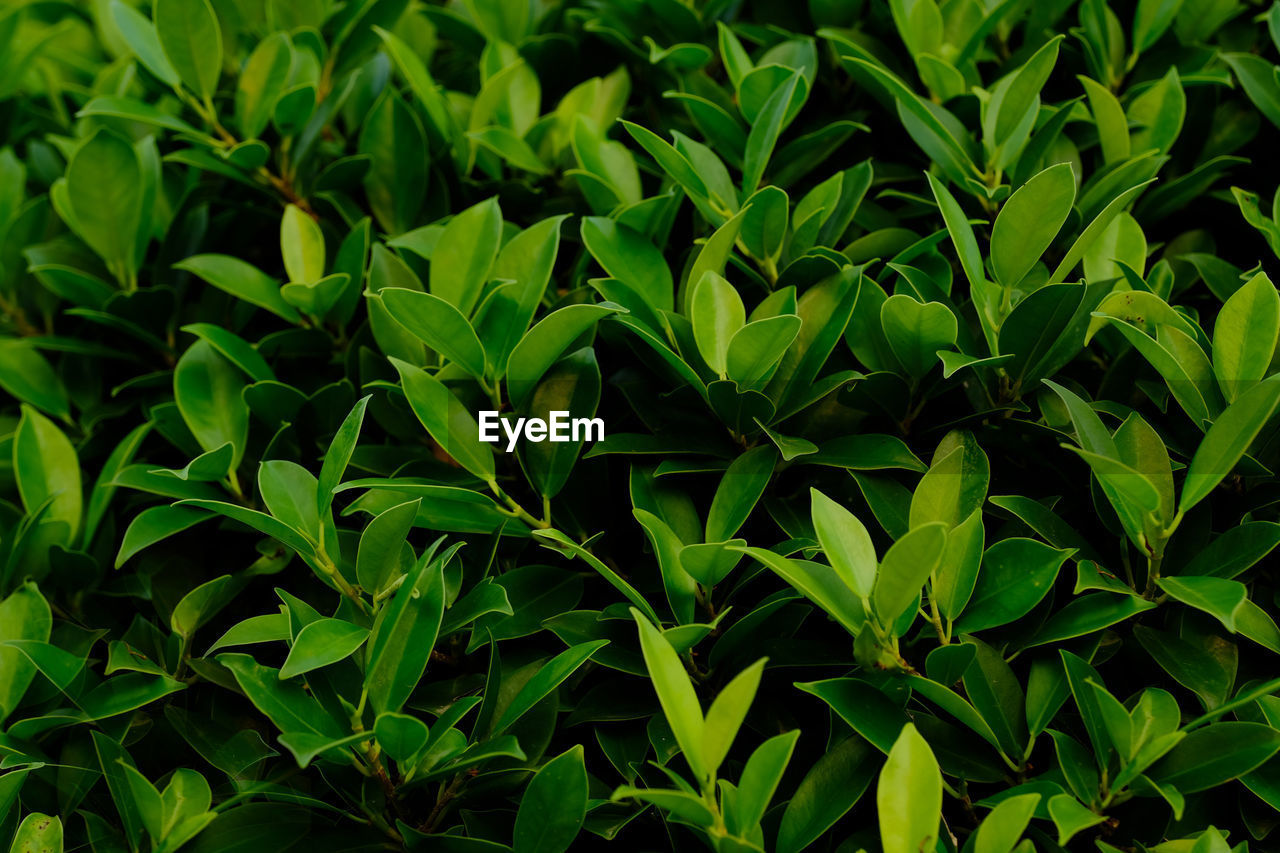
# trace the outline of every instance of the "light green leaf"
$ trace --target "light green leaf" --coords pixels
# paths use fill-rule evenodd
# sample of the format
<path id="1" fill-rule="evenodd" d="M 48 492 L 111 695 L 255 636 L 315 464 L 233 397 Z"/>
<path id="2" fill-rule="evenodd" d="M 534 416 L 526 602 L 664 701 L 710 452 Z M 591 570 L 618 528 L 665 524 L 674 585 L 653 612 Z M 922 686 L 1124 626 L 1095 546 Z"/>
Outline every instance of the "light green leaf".
<path id="1" fill-rule="evenodd" d="M 487 483 L 495 483 L 495 470 L 492 446 L 479 440 L 479 426 L 474 416 L 443 383 L 423 370 L 396 358 L 390 358 L 399 374 L 405 394 L 414 413 L 437 444 L 466 470 Z"/>
<path id="2" fill-rule="evenodd" d="M 723 379 L 727 372 L 727 356 L 731 340 L 745 324 L 745 309 L 737 290 L 723 277 L 712 271 L 708 271 L 695 286 L 690 303 L 690 311 L 693 334 L 699 351 L 708 365 Z"/>
<path id="3" fill-rule="evenodd" d="M 865 527 L 854 514 L 816 489 L 810 488 L 812 521 L 823 550 L 836 573 L 855 594 L 864 599 L 871 597 L 877 573 L 877 559 L 873 543 Z"/>
<path id="4" fill-rule="evenodd" d="M 303 627 L 293 642 L 288 655 L 278 674 L 282 681 L 343 660 L 353 654 L 369 636 L 370 630 L 340 619 L 326 618 L 310 623 Z"/>
<path id="5" fill-rule="evenodd" d="M 1212 349 L 1214 371 L 1227 402 L 1232 402 L 1242 393 L 1263 379 L 1268 369 L 1280 338 L 1280 295 L 1267 275 L 1260 272 L 1226 300 L 1215 322 Z"/>
<path id="6" fill-rule="evenodd" d="M 942 776 L 932 750 L 912 723 L 904 726 L 889 754 L 877 784 L 877 808 L 883 853 L 917 853 L 933 850 L 938 837 L 942 800 Z"/>
<path id="7" fill-rule="evenodd" d="M 153 16 L 157 35 L 165 56 L 183 83 L 203 101 L 209 101 L 217 88 L 223 59 L 222 34 L 218 19 L 209 0 L 155 0 Z"/>
<path id="8" fill-rule="evenodd" d="M 703 727 L 703 741 L 699 748 L 709 771 L 714 774 L 726 758 L 750 707 L 759 685 L 767 659 L 763 658 L 734 677 L 721 691 L 708 709 Z"/>
<path id="9" fill-rule="evenodd" d="M 427 345 L 464 369 L 473 376 L 481 379 L 486 373 L 486 358 L 484 348 L 471 325 L 459 310 L 450 303 L 432 294 L 399 287 L 385 287 L 377 294 L 393 318 Z"/>
<path id="10" fill-rule="evenodd" d="M 1189 465 L 1178 508 L 1179 514 L 1184 514 L 1201 501 L 1229 474 L 1280 405 L 1280 376 L 1274 376 L 1259 383 L 1240 395 L 1214 422 L 1199 445 Z"/>
<path id="11" fill-rule="evenodd" d="M 463 211 L 448 221 L 432 256 L 429 274 L 429 287 L 430 293 L 452 304 L 465 317 L 470 316 L 478 302 L 482 289 L 487 282 L 498 252 L 502 226 L 502 218 L 497 199 L 492 197 Z"/>
<path id="12" fill-rule="evenodd" d="M 83 495 L 80 466 L 75 449 L 62 431 L 50 420 L 29 405 L 23 404 L 21 417 L 12 444 L 14 477 L 23 506 L 28 514 L 33 514 L 47 501 L 51 501 L 41 520 L 42 524 L 55 524 L 62 526 L 58 537 L 63 544 L 70 544 L 79 529 L 83 511 Z"/>
<path id="13" fill-rule="evenodd" d="M 911 607 L 925 582 L 938 567 L 946 549 L 947 529 L 942 522 L 931 522 L 914 528 L 890 547 L 882 560 L 873 592 L 874 609 L 883 626 L 893 625 Z"/>
<path id="14" fill-rule="evenodd" d="M 230 442 L 233 448 L 232 469 L 238 468 L 245 452 L 249 425 L 249 410 L 242 397 L 245 384 L 239 371 L 216 351 L 208 341 L 202 339 L 193 344 L 181 357 L 174 372 L 174 398 L 183 419 L 204 451 L 212 451 Z"/>
<path id="15" fill-rule="evenodd" d="M 317 221 L 293 204 L 288 204 L 281 220 L 280 236 L 281 250 L 286 271 L 290 282 L 308 284 L 316 282 L 324 277 L 326 253 L 323 234 Z"/>
<path id="16" fill-rule="evenodd" d="M 633 608 L 631 613 L 637 624 L 642 652 L 649 675 L 669 725 L 690 767 L 702 785 L 708 785 L 715 772 L 703 752 L 705 738 L 704 721 L 700 703 L 679 656 L 659 631 L 643 614 Z"/>
<path id="17" fill-rule="evenodd" d="M 996 280 L 1006 288 L 1017 286 L 1049 247 L 1069 215 L 1075 199 L 1075 178 L 1070 164 L 1060 162 L 1032 177 L 1005 202 L 995 220 L 991 238 L 991 261 Z"/>

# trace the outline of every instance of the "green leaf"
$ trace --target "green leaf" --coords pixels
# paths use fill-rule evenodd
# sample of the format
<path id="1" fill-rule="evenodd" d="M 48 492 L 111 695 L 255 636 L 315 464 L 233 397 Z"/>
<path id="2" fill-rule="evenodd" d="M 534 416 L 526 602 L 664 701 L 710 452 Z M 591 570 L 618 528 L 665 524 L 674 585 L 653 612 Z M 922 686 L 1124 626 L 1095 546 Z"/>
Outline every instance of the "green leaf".
<path id="1" fill-rule="evenodd" d="M 741 224 L 740 237 L 748 253 L 756 259 L 776 264 L 782 253 L 785 241 L 789 216 L 789 198 L 786 192 L 777 186 L 767 185 L 760 188 L 746 200 Z"/>
<path id="2" fill-rule="evenodd" d="M 521 338 L 512 351 L 507 378 L 509 395 L 518 407 L 524 407 L 530 395 L 544 375 L 579 338 L 594 327 L 603 318 L 619 312 L 620 308 L 604 305 L 579 304 L 565 306 L 545 316 Z"/>
<path id="3" fill-rule="evenodd" d="M 182 330 L 210 343 L 222 356 L 231 362 L 255 381 L 275 381 L 276 377 L 266 360 L 257 349 L 242 338 L 219 326 L 206 323 L 194 323 L 183 326 Z"/>
<path id="4" fill-rule="evenodd" d="M 701 754 L 709 771 L 714 774 L 727 756 L 756 694 L 767 660 L 762 658 L 733 678 L 716 697 L 707 712 L 703 728 L 703 741 L 700 746 Z"/>
<path id="5" fill-rule="evenodd" d="M 275 110 L 276 105 L 287 84 L 293 59 L 293 49 L 286 32 L 275 32 L 260 41 L 249 56 L 237 80 L 235 103 L 236 122 L 243 136 L 248 139 L 258 138 L 266 128 Z"/>
<path id="6" fill-rule="evenodd" d="M 631 288 L 647 305 L 656 310 L 671 311 L 674 306 L 674 279 L 663 255 L 646 236 L 628 226 L 603 217 L 584 217 L 581 226 L 581 238 L 589 252 L 611 277 Z"/>
<path id="7" fill-rule="evenodd" d="M 1116 596 L 1109 591 L 1088 594 L 1077 597 L 1052 615 L 1040 628 L 1031 640 L 1026 643 L 1026 647 L 1055 643 L 1087 635 L 1124 621 L 1138 614 L 1154 608 L 1155 604 L 1135 595 Z"/>
<path id="8" fill-rule="evenodd" d="M 382 592 L 398 575 L 406 561 L 412 563 L 412 558 L 407 556 L 406 540 L 417 516 L 421 503 L 420 498 L 386 509 L 369 522 L 360 538 L 356 562 L 357 579 L 363 589 L 375 595 Z"/>
<path id="9" fill-rule="evenodd" d="M 1226 301 L 1215 322 L 1212 352 L 1214 372 L 1227 402 L 1231 402 L 1264 378 L 1280 337 L 1280 295 L 1267 275 L 1259 272 Z"/>
<path id="10" fill-rule="evenodd" d="M 130 49 L 149 72 L 164 84 L 176 87 L 180 82 L 179 76 L 165 55 L 153 23 L 134 7 L 120 0 L 111 0 L 109 8 L 112 20 Z"/>
<path id="11" fill-rule="evenodd" d="M 1211 576 L 1233 578 L 1248 570 L 1280 544 L 1280 526 L 1271 522 L 1249 521 L 1229 529 L 1203 547 L 1190 561 L 1180 568 L 1179 574 L 1193 576 Z"/>
<path id="12" fill-rule="evenodd" d="M 497 257 L 502 227 L 502 218 L 497 199 L 491 198 L 465 210 L 455 216 L 447 223 L 433 254 L 430 268 L 429 287 L 431 294 L 453 305 L 465 317 L 469 317 L 478 303 L 482 288 L 489 281 L 490 272 Z"/>
<path id="13" fill-rule="evenodd" d="M 1160 495 L 1151 481 L 1141 472 L 1116 459 L 1094 453 L 1069 445 L 1063 445 L 1084 459 L 1102 484 L 1132 504 L 1135 509 L 1143 513 L 1154 513 L 1159 510 L 1161 503 Z"/>
<path id="14" fill-rule="evenodd" d="M 165 820 L 164 805 L 159 792 L 133 765 L 124 764 L 121 768 L 126 785 L 135 804 L 144 827 L 152 839 L 163 838 Z"/>
<path id="15" fill-rule="evenodd" d="M 280 294 L 279 283 L 250 264 L 232 256 L 210 254 L 192 256 L 173 265 L 175 269 L 190 272 L 212 285 L 249 303 L 265 309 L 290 322 L 297 323 L 302 321 L 296 309 L 287 303 Z"/>
<path id="16" fill-rule="evenodd" d="M 392 356 L 391 361 L 399 373 L 404 392 L 415 415 L 435 441 L 466 470 L 487 483 L 495 483 L 495 471 L 492 447 L 479 439 L 479 426 L 472 414 L 443 383 L 423 370 Z"/>
<path id="17" fill-rule="evenodd" d="M 429 186 L 429 172 L 424 150 L 427 146 L 427 136 L 417 115 L 394 90 L 387 89 L 366 117 L 359 134 L 359 152 L 369 157 L 370 167 L 363 180 L 364 189 L 375 219 L 382 228 L 392 234 L 402 234 L 412 228 L 416 222 Z"/>
<path id="18" fill-rule="evenodd" d="M 946 549 L 947 533 L 945 525 L 940 522 L 930 522 L 914 528 L 891 546 L 881 562 L 873 593 L 874 608 L 883 625 L 893 625 L 913 605 L 925 582 L 938 567 Z"/>
<path id="19" fill-rule="evenodd" d="M 721 276 L 709 270 L 695 286 L 690 303 L 690 312 L 693 335 L 700 353 L 710 368 L 723 379 L 727 374 L 727 358 L 731 340 L 745 326 L 745 310 L 741 299 L 735 288 Z"/>
<path id="20" fill-rule="evenodd" d="M 850 589 L 861 598 L 869 600 L 875 584 L 877 571 L 877 559 L 873 543 L 865 527 L 854 514 L 816 489 L 810 488 L 811 518 L 819 541 L 833 569 Z"/>
<path id="21" fill-rule="evenodd" d="M 14 711 L 34 679 L 37 669 L 34 663 L 9 643 L 15 641 L 49 642 L 52 628 L 52 613 L 49 605 L 35 584 L 29 582 L 23 584 L 0 602 L 0 723 L 4 722 Z"/>
<path id="22" fill-rule="evenodd" d="M 336 738 L 313 734 L 309 732 L 284 732 L 277 740 L 293 754 L 299 768 L 305 768 L 320 755 L 368 740 L 368 733 L 360 732 Z M 336 754 L 330 757 L 340 761 L 347 759 Z"/>
<path id="23" fill-rule="evenodd" d="M 368 640 L 364 685 L 375 713 L 400 711 L 422 677 L 433 649 L 443 617 L 446 592 L 444 574 L 445 565 L 462 544 L 458 544 L 436 557 L 429 551 L 404 578 L 395 594 L 380 612 Z"/>
<path id="24" fill-rule="evenodd" d="M 632 615 L 637 624 L 641 648 L 647 670 L 668 723 L 690 767 L 701 785 L 707 786 L 714 775 L 714 770 L 703 751 L 706 737 L 701 706 L 685 668 L 676 652 L 653 624 L 641 613 L 633 608 Z"/>
<path id="25" fill-rule="evenodd" d="M 428 743 L 429 733 L 427 725 L 414 716 L 390 712 L 377 715 L 374 725 L 374 734 L 380 747 L 397 762 L 405 762 L 418 753 Z"/>
<path id="26" fill-rule="evenodd" d="M 730 817 L 735 820 L 741 832 L 746 832 L 761 821 L 787 767 L 800 734 L 799 730 L 793 730 L 767 739 L 757 747 L 747 761 L 740 778 L 738 792 Z"/>
<path id="27" fill-rule="evenodd" d="M 613 794 L 613 800 L 632 797 L 643 802 L 659 806 L 681 820 L 696 826 L 713 826 L 716 818 L 708 808 L 704 800 L 692 793 L 683 791 L 658 789 L 639 789 L 629 786 L 620 786 Z"/>
<path id="28" fill-rule="evenodd" d="M 520 689 L 518 693 L 513 697 L 491 729 L 491 735 L 496 736 L 503 733 L 541 701 L 550 695 L 568 678 L 586 663 L 595 653 L 608 644 L 608 640 L 598 640 L 572 646 L 545 663 Z"/>
<path id="29" fill-rule="evenodd" d="M 1231 471 L 1280 405 L 1280 376 L 1274 376 L 1259 383 L 1243 393 L 1218 417 L 1205 435 L 1189 464 L 1178 507 L 1179 515 L 1184 514 L 1206 497 Z"/>
<path id="30" fill-rule="evenodd" d="M 284 460 L 269 460 L 260 464 L 258 475 L 258 492 L 270 515 L 304 536 L 310 541 L 318 541 L 320 537 L 320 521 L 317 508 L 318 483 L 316 478 L 305 469 L 295 463 Z"/>
<path id="31" fill-rule="evenodd" d="M 983 127 L 984 135 L 984 144 L 1003 147 L 1009 142 L 1015 131 L 1025 122 L 1027 114 L 1036 107 L 1040 100 L 1040 96 L 1055 66 L 1063 36 L 1059 34 L 1039 48 L 1024 64 L 1009 76 L 1007 86 L 997 85 L 993 90 L 991 102 L 986 105 Z"/>
<path id="32" fill-rule="evenodd" d="M 1229 631 L 1235 634 L 1237 617 L 1248 598 L 1248 591 L 1244 584 L 1223 578 L 1207 577 L 1171 577 L 1159 579 L 1156 583 L 1173 599 L 1205 612 L 1217 619 Z"/>
<path id="33" fill-rule="evenodd" d="M 903 728 L 888 756 L 877 784 L 877 808 L 883 853 L 917 853 L 922 850 L 932 850 L 938 837 L 942 800 L 942 779 L 938 764 L 929 745 L 912 724 L 908 723 Z"/>
<path id="34" fill-rule="evenodd" d="M 67 391 L 60 378 L 44 357 L 30 342 L 20 339 L 7 338 L 0 341 L 0 387 L 20 401 L 34 406 L 49 415 L 66 420 L 70 414 L 70 402 Z"/>
<path id="35" fill-rule="evenodd" d="M 1139 0 L 1134 18 L 1133 31 L 1133 48 L 1135 53 L 1139 53 L 1152 47 L 1172 23 L 1184 0 Z"/>
<path id="36" fill-rule="evenodd" d="M 937 602 L 941 614 L 949 619 L 957 619 L 971 598 L 976 585 L 983 553 L 985 533 L 980 509 L 975 509 L 968 518 L 948 531 L 946 549 L 941 563 L 935 573 L 929 596 Z"/>
<path id="37" fill-rule="evenodd" d="M 1065 845 L 1080 832 L 1105 821 L 1105 816 L 1094 812 L 1079 802 L 1070 794 L 1060 794 L 1050 798 L 1047 808 L 1050 816 L 1058 830 L 1057 840 L 1059 845 Z"/>
<path id="38" fill-rule="evenodd" d="M 281 250 L 287 275 L 291 282 L 307 284 L 319 281 L 325 275 L 325 244 L 323 235 L 318 222 L 295 205 L 289 203 L 281 220 L 280 236 Z"/>
<path id="39" fill-rule="evenodd" d="M 1011 853 L 1026 829 L 1042 798 L 1039 793 L 1028 793 L 1011 797 L 1002 801 L 984 818 L 975 835 L 974 853 Z"/>
<path id="40" fill-rule="evenodd" d="M 334 741 L 345 736 L 340 726 L 298 682 L 284 682 L 279 677 L 279 671 L 259 664 L 250 655 L 225 653 L 217 656 L 217 661 L 230 670 L 240 688 L 248 698 L 280 731 L 311 734 Z"/>
<path id="41" fill-rule="evenodd" d="M 1131 102 L 1128 109 L 1128 121 L 1140 127 L 1131 135 L 1131 148 L 1138 152 L 1154 150 L 1161 153 L 1168 152 L 1181 132 L 1186 112 L 1186 97 L 1176 67 L 1170 67 L 1166 74 L 1154 85 L 1148 88 Z"/>
<path id="42" fill-rule="evenodd" d="M 185 639 L 189 639 L 195 631 L 209 620 L 238 593 L 243 586 L 242 579 L 228 575 L 223 575 L 197 586 L 185 595 L 174 608 L 169 619 L 171 629 L 177 634 Z"/>
<path id="43" fill-rule="evenodd" d="M 1118 100 L 1106 87 L 1087 77 L 1080 76 L 1079 79 L 1085 90 L 1088 97 L 1104 159 L 1108 165 L 1127 159 L 1130 154 L 1130 141 L 1127 118 Z"/>
<path id="44" fill-rule="evenodd" d="M 609 583 L 626 597 L 631 604 L 653 622 L 658 622 L 658 618 L 652 607 L 644 597 L 632 586 L 612 569 L 599 560 L 596 556 L 558 530 L 548 529 L 534 531 L 534 535 L 544 546 L 584 560 Z"/>
<path id="45" fill-rule="evenodd" d="M 965 521 L 985 503 L 990 476 L 990 466 L 986 455 L 971 432 L 957 431 L 948 434 L 938 445 L 931 465 L 917 485 L 911 501 L 910 524 L 913 529 L 927 523 L 942 522 L 950 529 Z"/>
<path id="46" fill-rule="evenodd" d="M 747 140 L 743 167 L 742 190 L 744 196 L 749 196 L 756 190 L 773 154 L 774 149 L 788 117 L 797 108 L 796 101 L 802 101 L 807 92 L 808 85 L 801 87 L 802 73 L 796 70 L 774 89 L 762 106 L 752 125 Z"/>
<path id="47" fill-rule="evenodd" d="M 991 263 L 996 280 L 1006 288 L 1014 287 L 1024 278 L 1052 243 L 1071 211 L 1075 198 L 1075 178 L 1070 164 L 1058 163 L 1032 177 L 1005 202 L 995 220 L 991 238 Z"/>
<path id="48" fill-rule="evenodd" d="M 917 95 L 897 76 L 866 59 L 855 57 L 843 57 L 847 63 L 851 63 L 862 70 L 887 90 L 897 103 L 899 120 L 905 125 L 910 122 L 921 128 L 932 139 L 927 153 L 932 157 L 940 157 L 939 161 L 952 179 L 960 180 L 967 176 L 977 176 L 979 173 L 961 140 L 957 139 L 948 125 L 939 115 L 941 111 Z M 930 175 L 930 183 L 935 186 L 935 193 L 941 185 Z M 922 137 L 913 135 L 919 145 Z M 932 150 L 935 143 L 938 150 Z"/>
<path id="49" fill-rule="evenodd" d="M 77 117 L 94 115 L 107 116 L 148 124 L 182 133 L 198 136 L 200 132 L 173 114 L 144 102 L 125 97 L 111 96 L 98 96 L 88 103 L 77 113 Z"/>
<path id="50" fill-rule="evenodd" d="M 183 83 L 203 101 L 209 101 L 217 87 L 223 60 L 222 34 L 218 19 L 209 0 L 155 0 L 154 17 L 156 32 L 165 56 Z"/>
<path id="51" fill-rule="evenodd" d="M 355 451 L 365 413 L 370 397 L 366 396 L 359 400 L 345 418 L 335 434 L 325 454 L 316 486 L 318 511 L 322 517 L 332 506 L 334 493 L 338 486 Z"/>
<path id="52" fill-rule="evenodd" d="M 765 549 L 749 547 L 742 549 L 744 553 L 766 566 L 820 607 L 835 619 L 852 635 L 857 635 L 867 618 L 865 610 L 853 591 L 831 567 L 809 561 L 783 557 Z"/>
<path id="53" fill-rule="evenodd" d="M 958 326 L 955 315 L 943 303 L 933 302 L 923 303 L 906 294 L 897 294 L 888 298 L 881 307 L 880 320 L 890 348 L 913 380 L 922 379 L 938 362 L 936 351 L 952 347 L 956 343 Z"/>
<path id="54" fill-rule="evenodd" d="M 561 225 L 567 216 L 553 216 L 542 220 L 512 237 L 500 248 L 492 274 L 494 278 L 512 281 L 510 292 L 513 303 L 509 325 L 504 326 L 497 335 L 486 320 L 487 299 L 477 311 L 474 324 L 490 358 L 495 374 L 499 376 L 506 374 L 510 353 L 529 326 L 542 297 L 546 292 L 559 251 Z"/>
<path id="55" fill-rule="evenodd" d="M 516 853 L 561 853 L 568 849 L 582 826 L 586 813 L 588 793 L 588 780 L 584 762 L 583 745 L 576 745 L 543 765 L 533 776 L 523 794 L 515 821 L 513 849 Z"/>
<path id="56" fill-rule="evenodd" d="M 135 555 L 144 549 L 211 517 L 208 513 L 187 507 L 163 505 L 146 508 L 132 520 L 123 535 L 114 565 L 119 568 Z"/>
<path id="57" fill-rule="evenodd" d="M 1250 722 L 1221 722 L 1192 731 L 1166 755 L 1149 769 L 1147 774 L 1155 783 L 1171 786 L 1181 793 L 1188 794 L 1210 789 L 1254 770 L 1280 751 L 1280 732 L 1266 724 Z"/>
<path id="58" fill-rule="evenodd" d="M 757 388 L 767 382 L 791 345 L 799 335 L 803 322 L 797 315 L 785 314 L 752 321 L 742 326 L 730 338 L 726 354 L 726 375 L 744 389 Z"/>
<path id="59" fill-rule="evenodd" d="M 1000 748 L 1007 754 L 1016 754 L 1028 741 L 1028 731 L 1025 721 L 1025 704 L 1023 690 L 1013 670 L 999 652 L 976 638 L 969 637 L 966 641 L 975 647 L 974 659 L 964 672 L 963 683 L 970 700 L 992 731 Z"/>
<path id="60" fill-rule="evenodd" d="M 999 541 L 990 547 L 984 555 L 980 574 L 972 597 L 956 626 L 957 630 L 970 633 L 1007 624 L 1026 614 L 1047 595 L 1063 564 L 1075 553 L 1074 549 L 1060 550 L 1031 539 L 1013 538 Z"/>
<path id="61" fill-rule="evenodd" d="M 942 214 L 946 228 L 954 247 L 976 303 L 981 307 L 981 301 L 988 288 L 981 255 L 974 232 L 963 210 L 947 187 L 931 174 L 925 173 L 931 190 Z M 996 326 L 991 318 L 980 310 L 979 319 L 983 324 L 984 332 L 993 348 Z"/>
<path id="62" fill-rule="evenodd" d="M 760 446 L 751 449 L 735 458 L 723 475 L 708 510 L 705 534 L 707 543 L 723 542 L 734 536 L 743 526 L 766 489 L 775 469 L 776 456 L 772 447 Z"/>
<path id="63" fill-rule="evenodd" d="M 449 111 L 450 107 L 443 91 L 432 78 L 423 61 L 412 48 L 396 35 L 380 26 L 371 28 L 385 44 L 387 52 L 417 99 L 422 104 L 437 134 L 447 139 L 454 131 L 454 123 Z"/>
<path id="64" fill-rule="evenodd" d="M 639 143 L 669 176 L 674 180 L 692 197 L 705 197 L 711 195 L 694 167 L 684 155 L 660 136 L 637 124 L 620 119 L 619 122 L 638 144 Z"/>
<path id="65" fill-rule="evenodd" d="M 33 515 L 48 501 L 48 508 L 41 517 L 41 524 L 58 525 L 56 536 L 65 544 L 70 544 L 80 527 L 83 511 L 83 496 L 80 466 L 75 449 L 62 431 L 51 421 L 31 406 L 23 404 L 21 417 L 12 442 L 12 464 L 18 492 L 28 515 Z"/>
<path id="66" fill-rule="evenodd" d="M 232 469 L 237 468 L 243 458 L 247 442 L 249 411 L 242 397 L 244 385 L 238 371 L 205 340 L 199 340 L 184 353 L 174 372 L 174 397 L 184 420 L 204 451 L 212 451 L 229 442 L 233 447 Z"/>
<path id="67" fill-rule="evenodd" d="M 1106 206 L 1080 234 L 1049 277 L 1049 284 L 1064 281 L 1093 245 L 1108 229 L 1116 218 L 1122 214 L 1152 181 L 1146 181 L 1130 188 L 1119 194 L 1112 200 Z"/>
<path id="68" fill-rule="evenodd" d="M 1274 125 L 1280 128 L 1280 84 L 1275 77 L 1273 64 L 1262 57 L 1246 53 L 1225 52 L 1220 54 L 1221 58 L 1231 69 L 1247 96 L 1264 116 Z"/>
<path id="69" fill-rule="evenodd" d="M 10 853 L 63 853 L 64 847 L 63 825 L 59 817 L 47 815 L 39 812 L 30 812 L 19 824 L 10 847 Z"/>
<path id="70" fill-rule="evenodd" d="M 876 774 L 879 753 L 861 737 L 853 736 L 841 740 L 821 755 L 803 778 L 784 810 L 778 834 L 777 853 L 798 853 L 820 837 L 857 803 Z"/>
<path id="71" fill-rule="evenodd" d="M 129 141 L 108 129 L 100 128 L 77 148 L 68 165 L 65 180 L 66 209 L 59 208 L 69 225 L 102 259 L 112 274 L 123 287 L 135 286 L 139 262 L 138 251 L 139 233 L 149 215 L 144 206 L 147 200 L 146 179 L 137 151 Z"/>
<path id="72" fill-rule="evenodd" d="M 385 287 L 377 295 L 397 322 L 423 341 L 426 345 L 460 366 L 474 377 L 483 378 L 487 373 L 485 350 L 470 323 L 452 304 L 432 294 L 398 287 Z"/>
<path id="73" fill-rule="evenodd" d="M 370 633 L 367 629 L 339 619 L 322 619 L 305 625 L 294 640 L 287 657 L 279 673 L 279 679 L 288 679 L 343 660 L 353 654 L 364 642 Z"/>
<path id="74" fill-rule="evenodd" d="M 528 401 L 527 415 L 551 422 L 553 412 L 568 412 L 574 420 L 595 418 L 602 388 L 600 370 L 593 348 L 583 348 L 560 359 L 542 378 Z M 570 429 L 568 441 L 525 443 L 522 458 L 532 483 L 545 498 L 555 497 L 566 484 L 591 429 L 587 428 L 577 432 Z"/>

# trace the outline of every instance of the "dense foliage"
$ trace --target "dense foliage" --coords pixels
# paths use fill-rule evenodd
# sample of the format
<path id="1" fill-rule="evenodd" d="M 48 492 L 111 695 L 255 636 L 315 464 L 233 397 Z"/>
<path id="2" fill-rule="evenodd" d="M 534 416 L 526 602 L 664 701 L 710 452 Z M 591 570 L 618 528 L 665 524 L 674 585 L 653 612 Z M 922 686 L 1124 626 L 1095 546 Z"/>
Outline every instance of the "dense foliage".
<path id="1" fill-rule="evenodd" d="M 1266 844 L 1280 817 L 1280 578 L 1269 555 L 1280 542 L 1280 295 L 1268 275 L 1280 252 L 1280 6 L 1230 0 L 460 0 L 9 0 L 0 5 L 0 840 L 15 851 L 471 851 L 658 850 L 997 853 L 1083 849 L 1218 853 Z M 603 440 L 482 442 L 477 420 L 489 409 L 513 423 L 561 411 L 605 422 Z"/>

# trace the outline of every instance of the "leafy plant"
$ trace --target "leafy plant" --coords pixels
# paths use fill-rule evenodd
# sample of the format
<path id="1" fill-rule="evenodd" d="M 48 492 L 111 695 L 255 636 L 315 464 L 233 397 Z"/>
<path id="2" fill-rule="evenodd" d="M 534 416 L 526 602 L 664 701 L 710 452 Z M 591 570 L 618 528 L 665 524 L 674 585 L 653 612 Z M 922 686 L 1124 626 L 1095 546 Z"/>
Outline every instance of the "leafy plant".
<path id="1" fill-rule="evenodd" d="M 346 0 L 15 0 L 0 7 L 0 691 L 0 849 L 18 851 L 482 851 L 657 850 L 997 853 L 1072 850 L 1220 853 L 1273 844 L 1280 810 L 1280 628 L 1276 624 L 1280 407 L 1280 197 L 1272 153 L 1280 125 L 1280 4 L 1229 0 L 875 0 L 733 3 L 722 0 Z M 560 415 L 605 427 L 548 441 Z"/>

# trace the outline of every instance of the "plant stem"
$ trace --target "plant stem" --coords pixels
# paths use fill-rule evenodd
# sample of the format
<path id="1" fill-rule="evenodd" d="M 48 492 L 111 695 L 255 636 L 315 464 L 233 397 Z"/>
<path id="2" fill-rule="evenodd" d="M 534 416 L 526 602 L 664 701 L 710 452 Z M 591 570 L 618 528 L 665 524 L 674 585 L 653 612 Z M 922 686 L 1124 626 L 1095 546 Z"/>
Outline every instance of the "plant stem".
<path id="1" fill-rule="evenodd" d="M 934 592 L 936 585 L 936 577 L 931 574 L 929 586 L 929 604 L 930 612 L 929 617 L 934 627 L 940 642 L 943 645 L 948 645 L 950 641 L 948 632 L 944 629 L 941 615 L 939 610 Z"/>
<path id="2" fill-rule="evenodd" d="M 1159 551 L 1148 555 L 1146 584 L 1143 597 L 1149 600 L 1154 595 L 1158 587 L 1156 586 L 1157 582 L 1160 578 L 1160 572 L 1163 559 L 1163 548 L 1164 544 L 1163 541 L 1159 545 Z"/>
<path id="3" fill-rule="evenodd" d="M 450 801 L 456 798 L 465 781 L 465 773 L 458 773 L 450 781 L 447 786 L 442 785 L 434 805 L 426 820 L 419 826 L 419 830 L 426 833 L 432 832 L 442 817 Z"/>
<path id="4" fill-rule="evenodd" d="M 538 519 L 526 510 L 514 499 L 507 494 L 497 483 L 496 479 L 487 483 L 493 493 L 508 506 L 513 515 L 536 529 L 550 529 L 549 513 L 547 519 Z"/>

